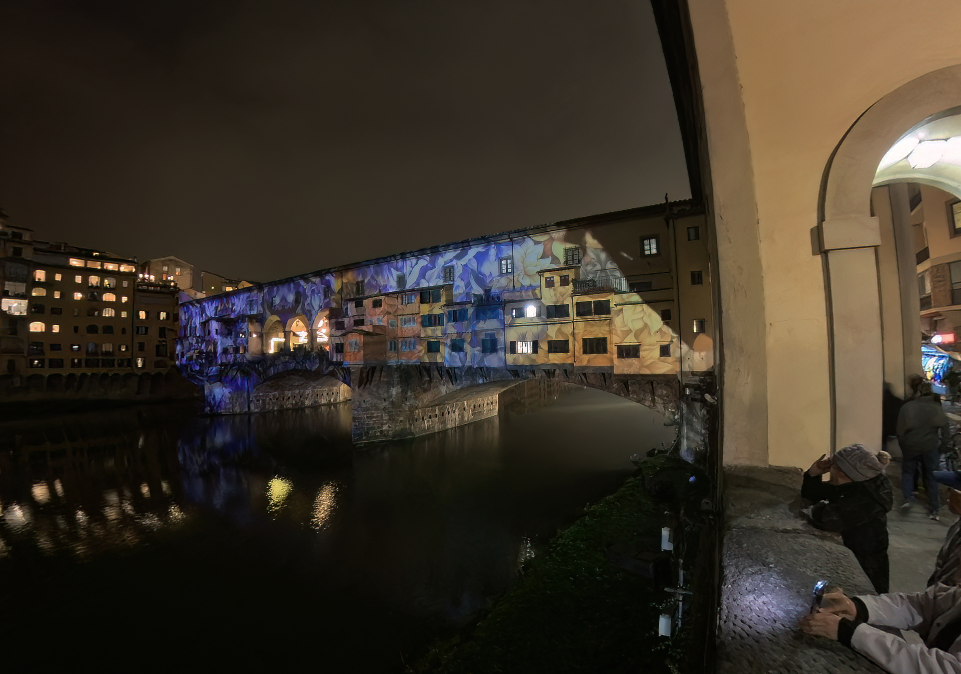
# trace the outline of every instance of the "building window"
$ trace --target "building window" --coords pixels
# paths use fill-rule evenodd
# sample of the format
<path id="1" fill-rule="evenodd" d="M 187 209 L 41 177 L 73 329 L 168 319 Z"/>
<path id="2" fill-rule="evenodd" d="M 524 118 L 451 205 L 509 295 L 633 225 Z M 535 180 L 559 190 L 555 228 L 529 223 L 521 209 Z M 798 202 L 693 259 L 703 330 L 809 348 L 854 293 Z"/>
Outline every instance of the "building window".
<path id="1" fill-rule="evenodd" d="M 653 286 L 653 281 L 636 281 L 629 283 L 629 288 L 630 292 L 638 293 L 641 292 L 651 291 Z"/>
<path id="2" fill-rule="evenodd" d="M 168 320 L 169 315 L 168 312 L 164 311 L 160 311 L 159 313 L 158 311 L 158 319 L 161 320 Z"/>
<path id="3" fill-rule="evenodd" d="M 555 285 L 555 277 L 553 276 L 545 276 L 545 280 L 544 278 L 546 288 L 553 288 Z"/>
<path id="4" fill-rule="evenodd" d="M 108 302 L 115 302 L 116 300 L 116 295 L 113 293 L 104 293 L 103 297 L 103 301 Z"/>
<path id="5" fill-rule="evenodd" d="M 62 315 L 63 311 L 64 310 L 60 307 L 51 307 L 50 312 L 53 315 Z"/>
<path id="6" fill-rule="evenodd" d="M 672 318 L 672 313 L 671 309 L 661 309 L 660 312 L 660 317 L 662 321 L 670 321 Z"/>
<path id="7" fill-rule="evenodd" d="M 645 257 L 655 256 L 659 254 L 659 239 L 658 235 L 650 235 L 641 238 L 641 254 Z"/>
<path id="8" fill-rule="evenodd" d="M 538 306 L 533 304 L 529 304 L 524 307 L 525 313 L 525 317 L 529 318 L 538 317 L 540 312 Z"/>
<path id="9" fill-rule="evenodd" d="M 135 334 L 138 335 L 147 335 L 149 330 L 149 326 L 136 326 L 135 330 Z"/>
<path id="10" fill-rule="evenodd" d="M 85 298 L 84 297 L 83 293 L 79 292 L 75 292 L 74 294 L 73 292 L 73 299 L 76 300 L 82 300 Z"/>
<path id="11" fill-rule="evenodd" d="M 100 301 L 100 297 L 98 292 L 94 291 L 88 293 L 87 299 L 90 301 Z"/>
<path id="12" fill-rule="evenodd" d="M 594 301 L 586 301 L 576 302 L 576 315 L 580 317 L 606 315 L 610 314 L 610 300 L 596 300 Z"/>
<path id="13" fill-rule="evenodd" d="M 60 281 L 62 280 L 62 274 L 58 273 L 57 272 L 54 276 L 54 280 L 59 282 Z"/>
<path id="14" fill-rule="evenodd" d="M 569 340 L 548 340 L 548 353 L 569 353 Z"/>
<path id="15" fill-rule="evenodd" d="M 334 343 L 334 353 L 337 354 L 343 354 L 344 352 L 344 344 L 341 342 L 336 342 L 338 343 Z"/>
<path id="16" fill-rule="evenodd" d="M 45 368 L 45 358 L 30 358 L 29 361 L 29 368 Z"/>
<path id="17" fill-rule="evenodd" d="M 397 341 L 395 340 L 391 340 L 389 341 L 388 350 L 391 352 L 397 352 L 398 348 L 397 347 Z"/>
<path id="18" fill-rule="evenodd" d="M 125 311 L 121 311 L 120 317 L 122 318 L 126 318 L 128 315 L 129 314 Z"/>
<path id="19" fill-rule="evenodd" d="M 89 268 L 95 268 L 100 269 L 102 265 L 100 261 L 95 261 L 87 260 L 85 265 Z"/>
<path id="20" fill-rule="evenodd" d="M 451 264 L 447 266 L 443 267 L 443 277 L 444 283 L 454 283 L 454 268 Z"/>
<path id="21" fill-rule="evenodd" d="M 687 240 L 691 241 L 700 240 L 700 230 L 699 226 L 688 226 L 687 229 Z"/>
<path id="22" fill-rule="evenodd" d="M 407 283 L 406 278 L 406 274 L 402 273 L 396 273 L 396 285 L 398 290 L 402 290 L 406 288 Z"/>
<path id="23" fill-rule="evenodd" d="M 383 300 L 380 298 L 376 299 L 372 299 L 372 308 L 382 308 L 383 304 Z"/>
<path id="24" fill-rule="evenodd" d="M 135 359 L 136 367 L 141 369 L 144 368 L 145 364 L 145 358 L 141 357 L 139 357 Z"/>
<path id="25" fill-rule="evenodd" d="M 70 351 L 72 352 L 79 353 L 81 349 L 81 348 L 80 344 L 71 344 L 70 347 Z"/>
<path id="26" fill-rule="evenodd" d="M 420 301 L 422 304 L 427 303 L 438 303 L 442 301 L 442 289 L 438 288 L 434 289 L 420 291 Z"/>
<path id="27" fill-rule="evenodd" d="M 630 344 L 626 345 L 617 345 L 616 350 L 618 359 L 636 359 L 640 357 L 640 345 L 636 344 Z"/>
<path id="28" fill-rule="evenodd" d="M 423 314 L 421 317 L 421 327 L 436 327 L 444 325 L 444 314 Z"/>
<path id="29" fill-rule="evenodd" d="M 691 285 L 703 285 L 703 278 L 702 271 L 691 271 L 690 273 L 691 281 Z"/>
<path id="30" fill-rule="evenodd" d="M 128 301 L 128 297 L 126 296 L 121 296 L 121 303 L 125 303 Z"/>
<path id="31" fill-rule="evenodd" d="M 512 273 L 513 269 L 512 260 L 510 257 L 504 257 L 500 259 L 500 274 L 508 274 Z"/>
<path id="32" fill-rule="evenodd" d="M 175 275 L 180 275 L 181 273 L 181 267 L 177 266 L 179 267 L 175 267 Z"/>
<path id="33" fill-rule="evenodd" d="M 465 340 L 461 338 L 456 338 L 451 340 L 450 345 L 450 351 L 453 353 L 465 353 Z"/>
<path id="34" fill-rule="evenodd" d="M 53 359 L 53 358 L 49 360 L 49 367 L 59 369 L 64 367 L 64 360 L 59 358 Z"/>
<path id="35" fill-rule="evenodd" d="M 481 344 L 482 346 L 482 353 L 494 353 L 498 351 L 496 333 L 488 332 L 482 340 Z"/>
<path id="36" fill-rule="evenodd" d="M 62 344 L 58 343 L 53 343 L 49 345 L 49 347 L 51 351 L 62 351 Z"/>
<path id="37" fill-rule="evenodd" d="M 401 327 L 412 327 L 416 326 L 416 315 L 406 315 L 400 317 L 400 323 Z"/>
<path id="38" fill-rule="evenodd" d="M 950 303 L 953 305 L 961 304 L 961 262 L 953 262 L 949 264 L 949 272 L 951 284 L 951 298 Z"/>
<path id="39" fill-rule="evenodd" d="M 468 310 L 465 308 L 458 309 L 448 310 L 448 319 L 450 323 L 459 322 L 463 322 L 468 320 Z"/>
<path id="40" fill-rule="evenodd" d="M 562 287 L 569 286 L 570 284 L 570 276 L 566 274 L 560 276 L 560 286 Z"/>
<path id="41" fill-rule="evenodd" d="M 137 351 L 140 352 L 145 352 L 146 350 L 146 343 L 144 342 L 137 342 Z"/>
<path id="42" fill-rule="evenodd" d="M 13 257 L 22 257 L 23 255 L 23 248 L 21 247 L 12 247 L 12 248 L 11 252 Z M 41 363 L 40 367 L 42 367 L 42 360 L 41 358 Z"/>
<path id="43" fill-rule="evenodd" d="M 33 277 L 35 282 L 44 282 L 46 279 L 46 274 L 45 270 L 37 269 L 34 273 Z"/>
<path id="44" fill-rule="evenodd" d="M 511 318 L 519 318 L 524 317 L 524 307 L 513 307 L 510 311 Z"/>
<path id="45" fill-rule="evenodd" d="M 355 339 L 348 340 L 348 352 L 354 353 L 359 351 L 359 340 Z"/>
<path id="46" fill-rule="evenodd" d="M 77 274 L 74 278 L 74 282 L 77 283 L 82 283 L 82 276 L 78 275 Z"/>
<path id="47" fill-rule="evenodd" d="M 167 272 L 168 270 L 168 265 L 164 264 L 163 266 L 162 264 L 162 270 L 163 272 Z"/>
<path id="48" fill-rule="evenodd" d="M 706 319 L 693 319 L 693 333 L 702 333 L 706 332 Z"/>
<path id="49" fill-rule="evenodd" d="M 29 332 L 44 332 L 46 329 L 45 323 L 41 322 L 31 322 L 29 325 Z"/>
<path id="50" fill-rule="evenodd" d="M 99 334 L 99 326 L 98 326 L 94 324 L 91 324 L 86 326 L 86 334 Z"/>
<path id="51" fill-rule="evenodd" d="M 355 327 L 363 326 L 365 323 L 365 319 L 363 318 L 355 318 L 351 324 Z"/>
<path id="52" fill-rule="evenodd" d="M 101 346 L 101 354 L 104 355 L 113 354 L 114 348 L 113 343 L 103 343 Z"/>
<path id="53" fill-rule="evenodd" d="M 148 311 L 143 310 L 139 310 L 138 313 L 138 319 L 143 320 L 144 320 L 148 319 L 149 315 Z"/>
<path id="54" fill-rule="evenodd" d="M 60 299 L 61 297 L 61 291 L 57 290 L 56 289 L 53 293 L 54 300 L 55 299 Z"/>
<path id="55" fill-rule="evenodd" d="M 45 305 L 43 304 L 35 303 L 31 305 L 31 313 L 36 314 L 45 314 Z"/>
<path id="56" fill-rule="evenodd" d="M 538 353 L 538 341 L 511 341 L 509 345 L 509 350 L 511 354 L 534 354 Z"/>
<path id="57" fill-rule="evenodd" d="M 417 293 L 403 293 L 401 299 L 401 305 L 409 305 L 415 303 L 417 300 Z"/>
<path id="58" fill-rule="evenodd" d="M 128 349 L 128 345 L 122 343 L 118 345 L 118 348 L 119 352 L 127 352 Z"/>
<path id="59" fill-rule="evenodd" d="M 427 353 L 440 353 L 441 349 L 441 342 L 438 340 L 427 340 Z"/>
<path id="60" fill-rule="evenodd" d="M 363 296 L 365 293 L 365 280 L 357 280 L 354 285 L 354 296 Z"/>
<path id="61" fill-rule="evenodd" d="M 108 277 L 104 279 L 103 287 L 106 289 L 113 289 L 117 287 L 116 278 Z"/>
<path id="62" fill-rule="evenodd" d="M 45 288 L 36 287 L 31 290 L 31 296 L 46 296 L 47 292 Z"/>
<path id="63" fill-rule="evenodd" d="M 546 318 L 567 318 L 570 316 L 569 309 L 570 308 L 568 304 L 564 303 L 565 304 L 546 305 Z"/>
<path id="64" fill-rule="evenodd" d="M 354 308 L 363 308 L 364 306 L 364 301 L 362 300 L 355 300 L 354 303 Z"/>
<path id="65" fill-rule="evenodd" d="M 94 287 L 100 287 L 101 283 L 100 282 L 100 276 L 90 276 L 88 279 L 88 286 L 93 288 Z"/>
<path id="66" fill-rule="evenodd" d="M 565 266 L 575 266 L 581 264 L 581 249 L 577 246 L 565 248 Z"/>
<path id="67" fill-rule="evenodd" d="M 52 324 L 51 329 L 53 333 L 59 333 L 60 331 L 60 325 L 58 324 Z"/>
<path id="68" fill-rule="evenodd" d="M 599 338 L 582 338 L 582 352 L 585 354 L 604 354 L 608 353 L 607 346 L 607 337 L 603 337 Z"/>
<path id="69" fill-rule="evenodd" d="M 80 259 L 72 258 L 69 259 L 69 264 L 70 266 L 81 267 L 85 266 L 84 260 Z"/>

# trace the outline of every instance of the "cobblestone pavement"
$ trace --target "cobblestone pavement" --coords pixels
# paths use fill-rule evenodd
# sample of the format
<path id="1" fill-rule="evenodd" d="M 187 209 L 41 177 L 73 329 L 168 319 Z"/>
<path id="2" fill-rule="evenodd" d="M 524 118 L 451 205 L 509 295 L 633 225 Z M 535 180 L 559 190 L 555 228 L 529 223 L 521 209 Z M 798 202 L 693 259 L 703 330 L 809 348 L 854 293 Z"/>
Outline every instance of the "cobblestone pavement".
<path id="1" fill-rule="evenodd" d="M 816 580 L 825 579 L 852 594 L 873 594 L 873 588 L 851 552 L 841 545 L 839 536 L 815 530 L 799 517 L 801 469 L 734 467 L 725 470 L 726 529 L 723 550 L 723 575 L 718 635 L 718 672 L 723 674 L 768 673 L 819 673 L 882 672 L 880 668 L 835 642 L 802 634 L 796 624 L 811 608 L 811 590 Z M 954 517 L 948 514 L 939 522 L 929 521 L 920 505 L 905 517 L 894 510 L 889 516 L 891 591 L 912 592 L 923 590 L 939 548 Z M 888 471 L 895 485 L 896 503 L 901 503 L 897 482 L 900 466 L 893 462 Z"/>

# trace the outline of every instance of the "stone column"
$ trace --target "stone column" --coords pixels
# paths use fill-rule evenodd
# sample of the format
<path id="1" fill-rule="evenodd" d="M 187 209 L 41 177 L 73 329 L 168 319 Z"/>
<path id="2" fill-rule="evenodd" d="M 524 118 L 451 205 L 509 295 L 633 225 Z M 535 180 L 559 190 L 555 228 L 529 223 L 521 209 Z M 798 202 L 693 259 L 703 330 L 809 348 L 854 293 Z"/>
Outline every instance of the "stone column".
<path id="1" fill-rule="evenodd" d="M 826 221 L 821 224 L 821 246 L 826 262 L 830 308 L 829 323 L 831 349 L 833 412 L 833 450 L 858 442 L 875 453 L 881 448 L 881 397 L 883 381 L 883 356 L 877 249 L 881 242 L 878 218 L 863 216 Z"/>

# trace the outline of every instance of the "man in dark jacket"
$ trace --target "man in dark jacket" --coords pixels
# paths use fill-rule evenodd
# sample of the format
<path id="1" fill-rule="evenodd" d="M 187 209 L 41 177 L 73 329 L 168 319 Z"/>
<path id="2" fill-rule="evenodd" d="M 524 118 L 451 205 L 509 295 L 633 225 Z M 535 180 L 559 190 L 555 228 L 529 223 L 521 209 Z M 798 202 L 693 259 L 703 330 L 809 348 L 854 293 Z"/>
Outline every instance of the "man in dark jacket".
<path id="1" fill-rule="evenodd" d="M 817 528 L 840 533 L 844 545 L 852 551 L 878 593 L 886 593 L 889 588 L 888 537 L 886 514 L 894 504 L 891 485 L 876 457 L 858 443 L 842 449 L 829 458 L 819 459 L 804 473 L 801 496 L 816 503 L 811 512 L 811 522 Z M 830 470 L 830 482 L 822 482 L 822 474 Z"/>
<path id="2" fill-rule="evenodd" d="M 918 397 L 905 403 L 900 410 L 897 423 L 897 435 L 902 454 L 902 488 L 905 500 L 901 507 L 906 512 L 914 501 L 914 477 L 920 460 L 924 473 L 928 502 L 928 516 L 936 521 L 939 517 L 940 504 L 937 483 L 934 477 L 934 472 L 939 469 L 940 453 L 946 451 L 950 436 L 949 421 L 942 409 L 940 402 L 934 395 L 929 382 L 922 382 L 919 387 Z"/>

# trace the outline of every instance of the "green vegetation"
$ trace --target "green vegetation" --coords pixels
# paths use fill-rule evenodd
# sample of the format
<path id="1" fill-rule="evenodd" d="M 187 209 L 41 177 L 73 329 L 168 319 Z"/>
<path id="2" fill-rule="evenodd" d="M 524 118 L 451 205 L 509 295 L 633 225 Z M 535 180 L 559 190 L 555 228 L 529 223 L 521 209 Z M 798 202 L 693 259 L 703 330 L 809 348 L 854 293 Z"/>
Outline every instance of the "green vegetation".
<path id="1" fill-rule="evenodd" d="M 683 646 L 683 637 L 670 640 L 657 636 L 657 619 L 667 601 L 666 593 L 656 591 L 650 580 L 623 571 L 609 562 L 605 552 L 614 544 L 632 546 L 640 540 L 657 541 L 663 521 L 663 509 L 655 505 L 643 487 L 643 473 L 649 473 L 653 465 L 625 483 L 617 492 L 588 508 L 584 516 L 553 540 L 548 549 L 526 564 L 517 583 L 505 593 L 479 622 L 462 634 L 434 647 L 411 671 L 456 674 L 476 674 L 494 672 L 671 672 Z"/>

